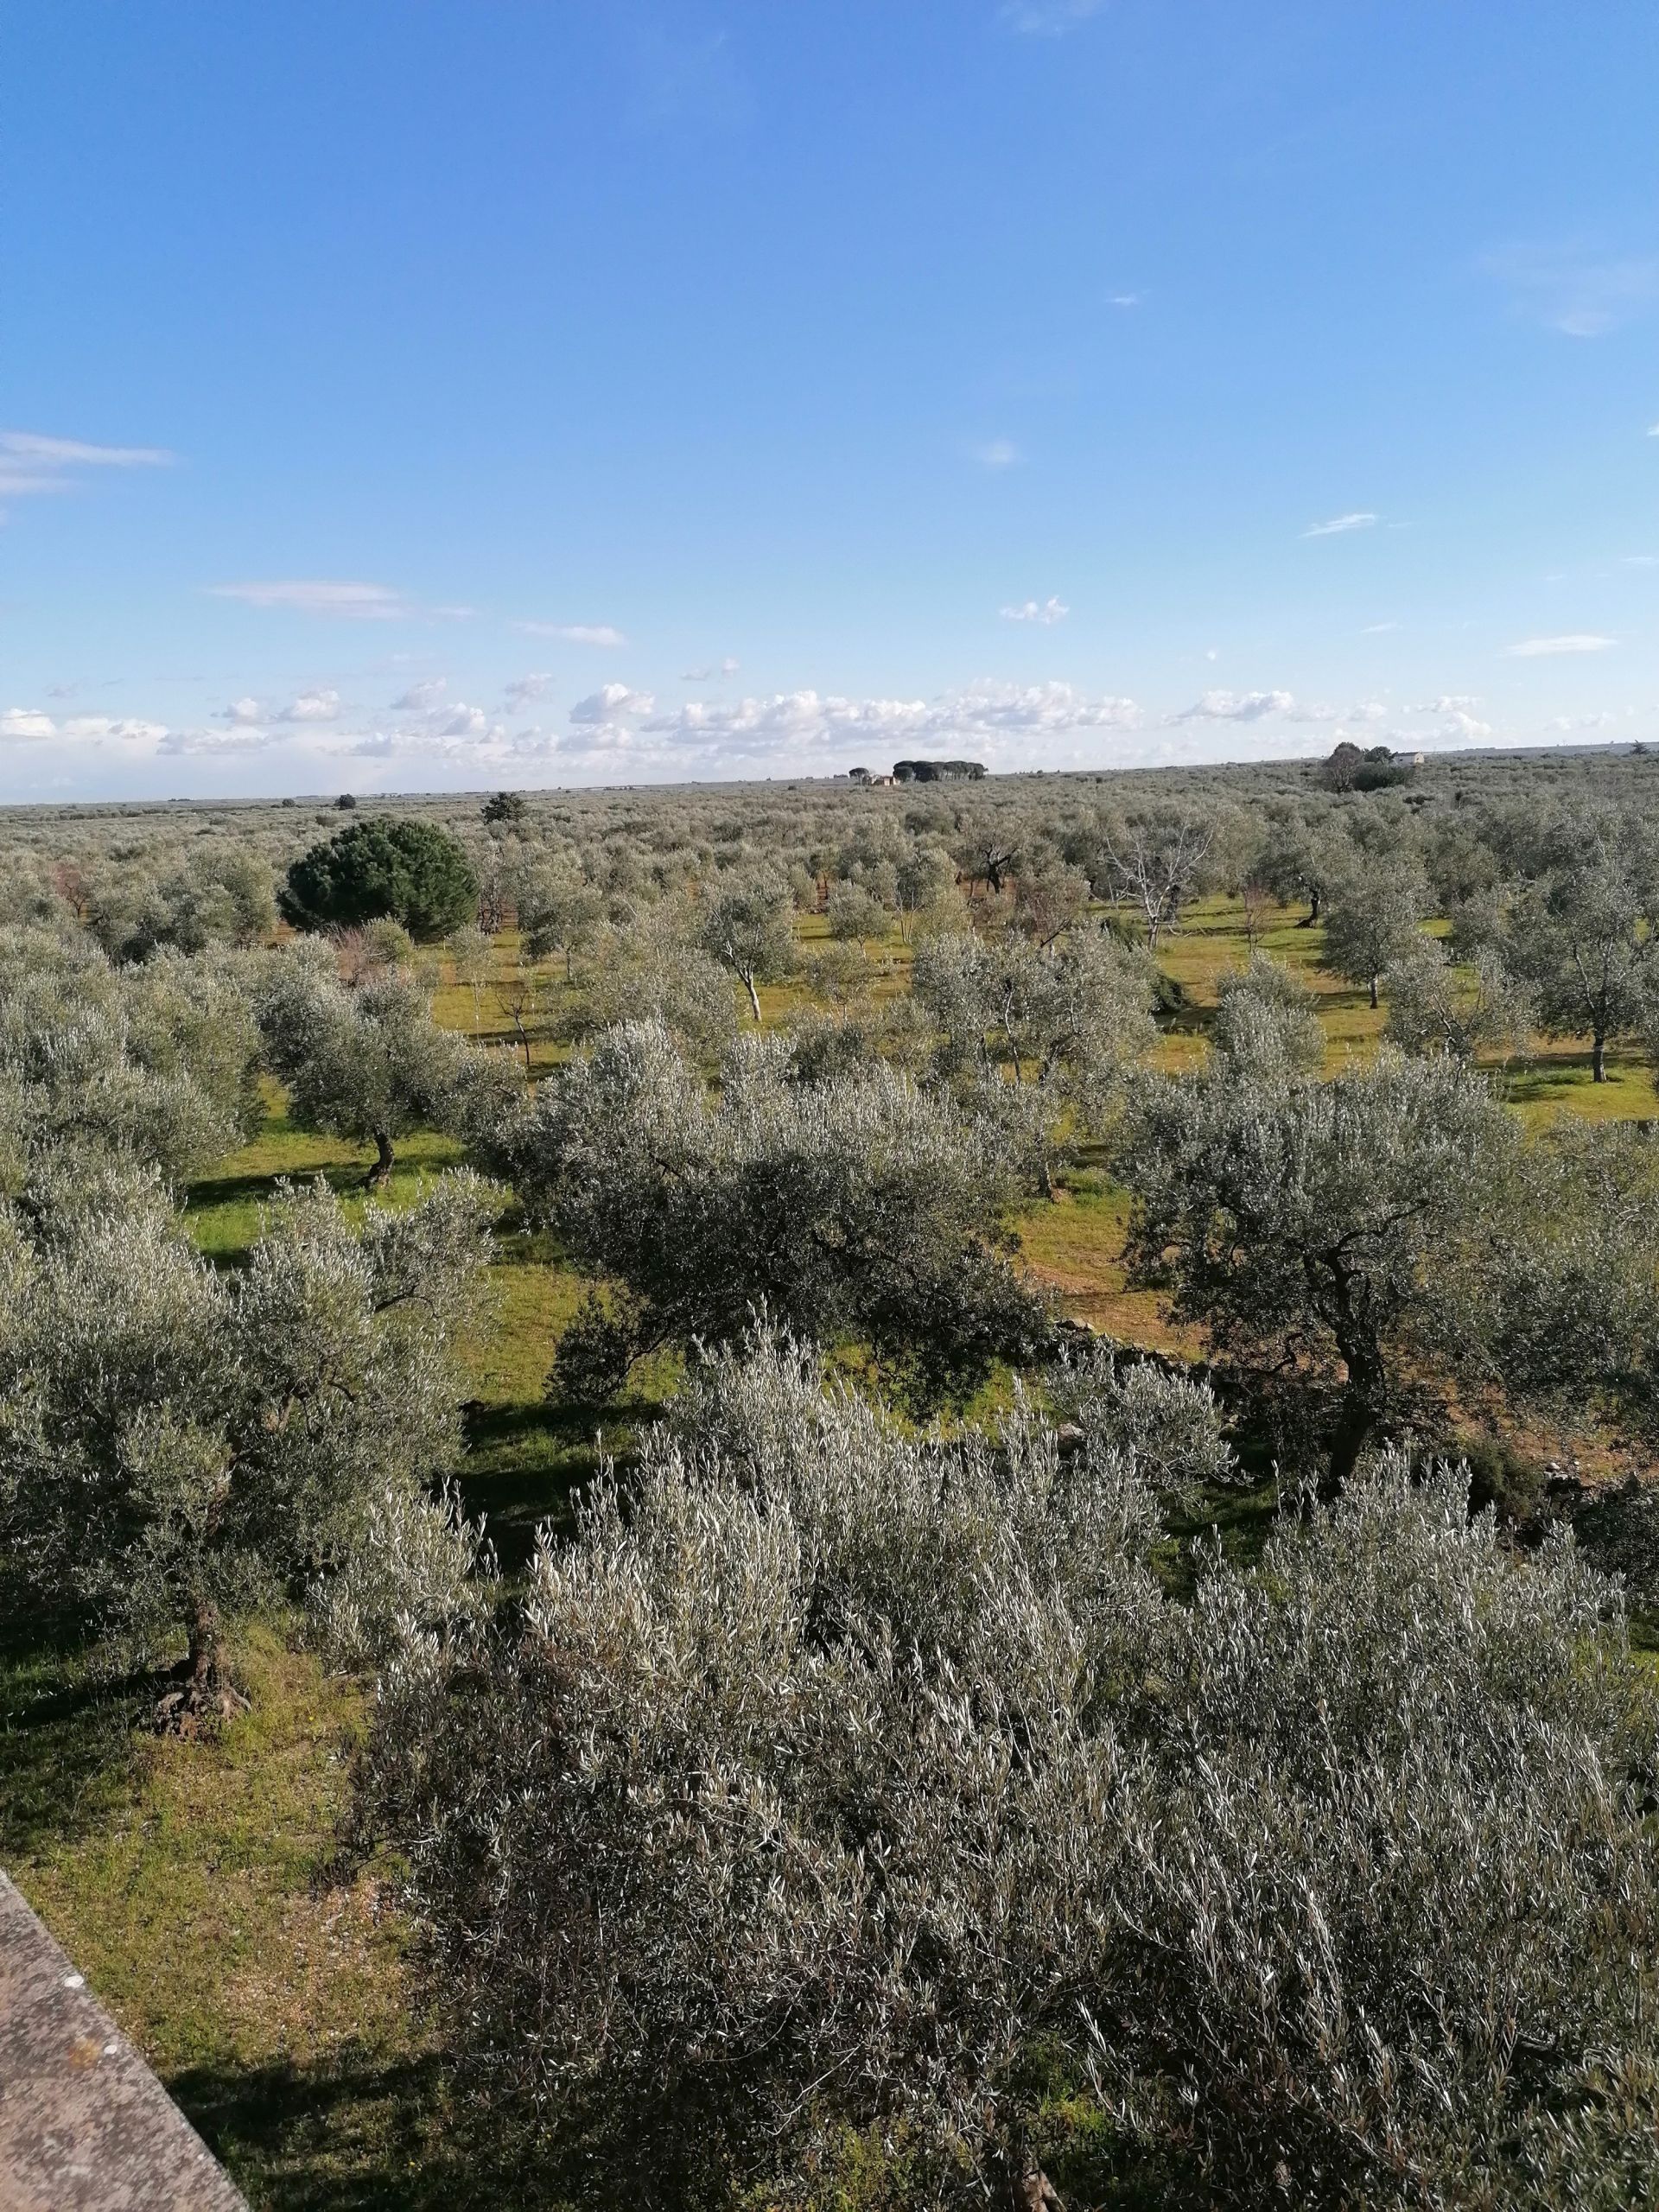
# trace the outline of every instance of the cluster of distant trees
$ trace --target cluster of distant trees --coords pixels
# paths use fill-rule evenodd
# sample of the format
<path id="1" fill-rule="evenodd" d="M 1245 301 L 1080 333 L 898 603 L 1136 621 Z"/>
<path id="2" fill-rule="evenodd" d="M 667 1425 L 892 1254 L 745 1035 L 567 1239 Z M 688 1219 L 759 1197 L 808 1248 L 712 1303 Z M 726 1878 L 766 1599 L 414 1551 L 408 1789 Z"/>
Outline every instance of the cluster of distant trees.
<path id="1" fill-rule="evenodd" d="M 1592 2206 L 1640 2201 L 1659 2119 L 1659 1703 L 1628 1649 L 1620 1597 L 1557 1534 L 1529 1549 L 1471 1505 L 1458 1455 L 1472 1429 L 1573 1421 L 1648 1450 L 1659 1408 L 1659 1154 L 1631 1124 L 1523 1128 L 1492 1072 L 1534 1032 L 1586 1039 L 1598 1081 L 1617 1046 L 1659 1039 L 1659 807 L 1629 759 L 1562 791 L 1546 770 L 1231 776 L 555 798 L 30 819 L 0 837 L 0 1599 L 163 1667 L 162 1724 L 213 1726 L 238 1703 L 228 1625 L 251 1606 L 299 1603 L 327 1660 L 378 1681 L 358 1821 L 400 1851 L 450 2050 L 554 2197 L 671 2206 L 833 2200 L 879 2168 L 888 2202 L 1041 2205 L 1138 2185 L 1168 2202 Z M 647 1354 L 675 1353 L 687 1380 L 673 1408 L 510 1585 L 456 1504 L 465 1338 L 502 1216 L 546 1235 L 582 1283 L 549 1388 L 601 1408 Z M 442 1131 L 465 1162 L 402 1206 L 284 1191 L 235 1266 L 210 1267 L 188 1237 L 187 1194 L 257 1127 L 276 1084 L 295 1123 L 357 1145 L 383 1198 L 410 1131 Z M 1202 1372 L 1086 1339 L 1020 1267 L 1017 1217 L 1084 1163 L 1127 1207 L 1126 1272 L 1205 1347 Z M 1154 1072 L 1170 942 L 1222 893 L 1249 939 L 1188 1072 Z M 1265 947 L 1288 913 L 1386 1020 L 1382 1052 L 1329 1071 L 1314 994 Z M 1281 1469 L 1284 1512 L 1259 1565 L 1208 1550 L 1173 1574 L 1179 1535 L 1263 1464 Z M 473 1036 L 434 1020 L 438 963 L 471 996 Z M 486 992 L 509 1035 L 479 1043 Z"/>

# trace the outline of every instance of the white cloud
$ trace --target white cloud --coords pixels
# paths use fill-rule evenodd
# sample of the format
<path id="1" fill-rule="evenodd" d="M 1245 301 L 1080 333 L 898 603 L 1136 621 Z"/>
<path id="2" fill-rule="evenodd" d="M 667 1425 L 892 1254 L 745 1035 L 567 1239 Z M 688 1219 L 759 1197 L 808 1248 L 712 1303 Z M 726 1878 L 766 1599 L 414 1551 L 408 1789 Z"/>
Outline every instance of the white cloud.
<path id="1" fill-rule="evenodd" d="M 1402 626 L 1397 620 L 1388 620 L 1364 626 L 1361 634 L 1369 635 L 1383 634 L 1398 631 Z"/>
<path id="2" fill-rule="evenodd" d="M 739 671 L 740 663 L 736 658 L 727 656 L 716 664 L 684 671 L 682 677 L 683 681 L 702 683 L 731 676 Z"/>
<path id="3" fill-rule="evenodd" d="M 573 724 L 593 727 L 604 725 L 627 717 L 648 715 L 653 711 L 655 702 L 652 693 L 636 690 L 620 683 L 613 681 L 571 707 L 569 719 Z"/>
<path id="4" fill-rule="evenodd" d="M 1648 430 L 1646 435 L 1650 437 L 1659 438 L 1659 423 L 1655 423 Z"/>
<path id="5" fill-rule="evenodd" d="M 1144 295 L 1132 291 L 1109 295 L 1107 303 L 1120 309 L 1130 309 L 1142 305 Z"/>
<path id="6" fill-rule="evenodd" d="M 1173 722 L 1182 723 L 1203 721 L 1255 721 L 1268 716 L 1291 715 L 1297 706 L 1294 696 L 1286 690 L 1255 691 L 1241 694 L 1226 690 L 1207 690 L 1193 705 L 1171 718 Z"/>
<path id="7" fill-rule="evenodd" d="M 1562 635 L 1528 639 L 1506 648 L 1509 657 L 1532 658 L 1599 652 L 1613 647 L 1618 642 L 1612 638 L 1594 633 L 1569 633 Z"/>
<path id="8" fill-rule="evenodd" d="M 1019 448 L 1010 441 L 1004 437 L 978 443 L 970 448 L 971 456 L 985 467 L 995 471 L 1006 469 L 1018 463 L 1023 457 Z"/>
<path id="9" fill-rule="evenodd" d="M 442 700 L 448 689 L 448 679 L 441 675 L 417 680 L 391 703 L 393 710 L 425 711 L 431 709 Z"/>
<path id="10" fill-rule="evenodd" d="M 0 739 L 19 739 L 30 740 L 48 738 L 55 734 L 55 725 L 51 717 L 39 710 L 13 707 L 0 712 Z"/>
<path id="11" fill-rule="evenodd" d="M 1619 717 L 1610 712 L 1603 711 L 1576 716 L 1559 716 L 1552 719 L 1548 727 L 1553 730 L 1564 734 L 1573 734 L 1615 727 Z"/>
<path id="12" fill-rule="evenodd" d="M 626 645 L 628 639 L 621 630 L 608 624 L 558 624 L 538 621 L 520 621 L 513 626 L 524 634 L 588 645 L 607 647 L 620 647 Z"/>
<path id="13" fill-rule="evenodd" d="M 251 696 L 245 696 L 230 703 L 223 711 L 221 718 L 236 727 L 251 727 L 259 723 L 263 717 L 258 702 Z"/>
<path id="14" fill-rule="evenodd" d="M 207 588 L 210 595 L 236 601 L 258 608 L 299 612 L 318 616 L 372 620 L 404 620 L 413 612 L 401 593 L 375 583 L 309 580 L 289 580 L 224 584 Z"/>
<path id="15" fill-rule="evenodd" d="M 1605 335 L 1646 312 L 1659 297 L 1659 257 L 1612 256 L 1578 245 L 1519 245 L 1487 255 L 1484 269 L 1508 288 L 1516 311 L 1568 335 L 1583 339 Z"/>
<path id="16" fill-rule="evenodd" d="M 453 708 L 440 710 L 433 718 L 433 734 L 445 738 L 478 738 L 486 734 L 491 728 L 489 718 L 483 709 L 457 702 Z"/>
<path id="17" fill-rule="evenodd" d="M 279 721 L 289 724 L 315 724 L 338 721 L 341 712 L 341 702 L 338 690 L 326 688 L 313 690 L 298 695 L 276 717 Z"/>
<path id="18" fill-rule="evenodd" d="M 1028 35 L 1054 37 L 1064 35 L 1100 11 L 1105 0 L 1005 0 L 1000 12 L 1001 20 L 1015 32 Z"/>
<path id="19" fill-rule="evenodd" d="M 1055 596 L 1052 596 L 1041 604 L 1033 600 L 1016 605 L 1005 605 L 998 610 L 1001 618 L 1014 621 L 1052 625 L 1065 619 L 1071 609 Z"/>
<path id="20" fill-rule="evenodd" d="M 508 684 L 504 694 L 507 704 L 512 710 L 518 713 L 531 702 L 543 695 L 552 679 L 550 672 L 540 671 L 531 673 Z"/>
<path id="21" fill-rule="evenodd" d="M 690 702 L 645 723 L 645 733 L 670 744 L 741 756 L 762 755 L 788 747 L 803 755 L 832 746 L 865 746 L 899 752 L 918 746 L 1003 746 L 1030 738 L 1138 726 L 1140 711 L 1129 699 L 1088 695 L 1057 680 L 1025 687 L 985 679 L 928 700 L 855 699 L 809 690 L 725 703 Z"/>
<path id="22" fill-rule="evenodd" d="M 1370 512 L 1360 511 L 1344 514 L 1309 526 L 1301 534 L 1304 538 L 1315 538 L 1352 532 L 1375 527 L 1378 520 L 1377 515 Z"/>

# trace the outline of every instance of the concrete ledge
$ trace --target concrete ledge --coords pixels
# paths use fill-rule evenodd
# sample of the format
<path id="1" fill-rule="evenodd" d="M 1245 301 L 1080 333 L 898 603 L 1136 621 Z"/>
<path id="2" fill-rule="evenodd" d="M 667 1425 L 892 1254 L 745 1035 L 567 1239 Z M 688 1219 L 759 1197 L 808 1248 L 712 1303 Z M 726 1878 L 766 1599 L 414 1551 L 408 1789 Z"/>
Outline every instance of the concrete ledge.
<path id="1" fill-rule="evenodd" d="M 12 1884 L 0 1873 L 0 2212 L 248 2212 L 244 2200 L 148 2068 L 86 1987 L 82 1978 Z"/>

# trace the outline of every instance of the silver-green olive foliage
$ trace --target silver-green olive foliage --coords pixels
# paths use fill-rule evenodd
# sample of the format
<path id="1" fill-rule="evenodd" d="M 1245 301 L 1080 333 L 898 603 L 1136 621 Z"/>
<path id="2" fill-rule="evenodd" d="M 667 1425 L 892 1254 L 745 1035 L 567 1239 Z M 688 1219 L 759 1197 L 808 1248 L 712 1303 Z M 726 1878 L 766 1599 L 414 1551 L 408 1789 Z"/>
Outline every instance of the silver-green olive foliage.
<path id="1" fill-rule="evenodd" d="M 1472 1290 L 1491 1254 L 1497 1215 L 1521 1135 L 1480 1077 L 1449 1058 L 1409 1060 L 1385 1052 L 1373 1066 L 1349 1068 L 1329 1082 L 1217 1061 L 1204 1077 L 1147 1082 L 1122 1148 L 1122 1171 L 1133 1196 L 1129 1257 L 1137 1278 L 1167 1287 L 1176 1316 L 1203 1327 L 1221 1359 L 1265 1393 L 1282 1419 L 1307 1421 L 1330 1454 L 1333 1478 L 1341 1479 L 1377 1430 L 1424 1416 L 1459 1360 L 1474 1351 Z"/>
<path id="2" fill-rule="evenodd" d="M 226 1611 L 301 1589 L 363 1542 L 372 1511 L 390 1494 L 408 1500 L 450 1466 L 460 1445 L 455 1338 L 480 1278 L 493 1207 L 487 1188 L 468 1175 L 445 1179 L 413 1210 L 395 1214 L 371 1207 L 357 1229 L 323 1185 L 280 1193 L 243 1270 L 219 1272 L 198 1253 L 156 1185 L 130 1170 L 113 1172 L 43 1211 L 0 1211 L 0 1553 L 42 1601 L 65 1605 L 88 1628 L 156 1650 L 188 1637 L 193 1679 L 204 1687 L 219 1667 L 219 1621 Z"/>
<path id="3" fill-rule="evenodd" d="M 85 938 L 64 938 L 41 928 L 0 931 L 0 1187 L 16 1194 L 41 1179 L 70 1182 L 114 1158 L 154 1167 L 175 1189 L 243 1142 L 258 1117 L 257 1037 L 241 977 L 230 959 L 162 952 L 137 965 L 114 969 Z"/>
<path id="4" fill-rule="evenodd" d="M 1645 1025 L 1654 1000 L 1654 958 L 1659 941 L 1659 836 L 1649 823 L 1631 813 L 1604 807 L 1573 810 L 1548 823 L 1541 840 L 1541 870 L 1513 902 L 1502 944 L 1505 960 L 1518 980 L 1533 992 L 1539 1024 L 1552 1035 L 1591 1037 L 1593 1080 L 1605 1081 L 1607 1044 Z"/>
<path id="5" fill-rule="evenodd" d="M 637 1352 L 660 1344 L 725 1343 L 742 1335 L 757 1307 L 827 1342 L 853 1338 L 872 1347 L 898 1384 L 924 1404 L 969 1394 L 1000 1359 L 1026 1357 L 1048 1334 L 1045 1309 L 1014 1274 L 1001 1222 L 1015 1193 L 1009 1164 L 991 1126 L 879 1063 L 817 1084 L 800 1078 L 788 1038 L 752 1039 L 733 1051 L 715 1096 L 662 1025 L 646 1021 L 607 1032 L 587 1058 L 550 1077 L 504 1139 L 501 1162 L 532 1215 L 553 1226 L 578 1268 L 621 1284 L 628 1309 L 615 1356 L 622 1370 Z"/>
<path id="6" fill-rule="evenodd" d="M 256 1004 L 268 1065 L 287 1089 L 293 1116 L 302 1126 L 376 1146 L 372 1179 L 384 1185 L 393 1166 L 396 1140 L 418 1126 L 471 1138 L 493 1125 L 521 1085 L 517 1062 L 509 1053 L 476 1050 L 433 1021 L 427 996 L 411 976 L 395 969 L 371 973 L 354 988 L 340 982 L 331 955 L 320 948 L 298 948 L 274 957 L 260 982 Z"/>
<path id="7" fill-rule="evenodd" d="M 602 1479 L 584 1501 L 573 1542 L 543 1542 L 520 1618 L 470 1636 L 411 1639 L 384 1679 L 365 1810 L 405 1851 L 434 1992 L 457 2052 L 563 2196 L 651 2208 L 791 2200 L 806 2172 L 832 2182 L 849 2136 L 895 2150 L 918 2202 L 948 2207 L 1044 2202 L 1050 2145 L 1069 2130 L 1081 2202 L 1109 2202 L 1116 2152 L 1156 2202 L 1278 2205 L 1613 2207 L 1642 2199 L 1659 2113 L 1659 1868 L 1643 1793 L 1654 1788 L 1655 1697 L 1626 1650 L 1617 1597 L 1560 1545 L 1517 1564 L 1455 1474 L 1384 1459 L 1327 1510 L 1302 1500 L 1249 1571 L 1205 1553 L 1194 1602 L 1172 1600 L 1150 1569 L 1171 1486 L 1226 1471 L 1213 1406 L 1187 1382 L 1096 1372 L 1066 1433 L 1018 1411 L 996 1440 L 919 1441 L 844 1389 L 828 1396 L 789 1345 L 706 1367 L 682 1420 L 648 1434 L 632 1480 Z"/>

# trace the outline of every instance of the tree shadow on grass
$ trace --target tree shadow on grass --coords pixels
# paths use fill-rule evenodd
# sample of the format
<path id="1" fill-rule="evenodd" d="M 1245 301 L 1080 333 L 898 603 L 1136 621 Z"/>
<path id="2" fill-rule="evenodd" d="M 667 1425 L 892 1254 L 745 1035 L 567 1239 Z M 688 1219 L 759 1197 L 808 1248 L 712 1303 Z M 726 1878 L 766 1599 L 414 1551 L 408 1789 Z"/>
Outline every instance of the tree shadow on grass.
<path id="1" fill-rule="evenodd" d="M 16 1593 L 0 1592 L 0 1863 L 28 1858 L 54 1840 L 70 1840 L 92 1829 L 105 1815 L 131 1773 L 133 1721 L 156 1683 L 148 1671 L 117 1679 L 95 1672 L 83 1643 L 68 1625 L 3 1600 Z"/>
<path id="2" fill-rule="evenodd" d="M 394 2059 L 347 2044 L 322 2060 L 302 2064 L 283 2059 L 250 2067 L 199 2066 L 170 2075 L 166 2087 L 258 2212 L 469 2212 L 535 2202 L 524 2174 L 512 2172 L 501 2144 L 456 2107 L 437 2056 Z"/>
<path id="3" fill-rule="evenodd" d="M 547 1522 L 561 1536 L 574 1533 L 575 1501 L 607 1456 L 626 1461 L 636 1428 L 659 1417 L 663 1409 L 656 1400 L 641 1397 L 600 1407 L 549 1402 L 504 1405 L 475 1401 L 465 1408 L 467 1453 L 457 1472 L 461 1496 L 468 1515 L 483 1514 L 503 1568 L 510 1576 L 522 1571 L 532 1553 L 537 1527 Z"/>

